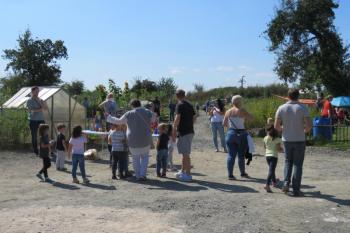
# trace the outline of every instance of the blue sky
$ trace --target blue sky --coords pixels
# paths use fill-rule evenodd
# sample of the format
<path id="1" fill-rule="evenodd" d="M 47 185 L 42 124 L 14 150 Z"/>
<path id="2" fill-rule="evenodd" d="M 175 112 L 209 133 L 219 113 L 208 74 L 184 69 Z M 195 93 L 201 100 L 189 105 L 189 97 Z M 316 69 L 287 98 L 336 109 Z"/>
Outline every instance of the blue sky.
<path id="1" fill-rule="evenodd" d="M 60 61 L 63 81 L 83 80 L 88 88 L 93 88 L 98 84 L 106 84 L 108 79 L 112 78 L 121 86 L 125 80 L 132 82 L 137 75 L 155 80 L 164 76 L 173 77 L 179 86 L 188 90 L 192 89 L 194 83 L 202 83 L 207 88 L 238 85 L 238 79 L 244 74 L 249 85 L 263 85 L 279 81 L 273 72 L 274 56 L 267 51 L 268 42 L 263 35 L 266 25 L 273 16 L 275 7 L 278 6 L 279 0 L 123 0 L 74 0 L 0 0 L 0 26 L 1 30 L 0 43 L 0 50 L 15 47 L 17 37 L 29 27 L 35 37 L 65 40 L 65 44 L 68 49 L 69 59 Z M 339 0 L 340 7 L 336 12 L 336 25 L 346 43 L 350 43 L 350 28 L 349 24 L 350 0 Z M 6 60 L 0 59 L 0 76 L 5 76 Z"/>

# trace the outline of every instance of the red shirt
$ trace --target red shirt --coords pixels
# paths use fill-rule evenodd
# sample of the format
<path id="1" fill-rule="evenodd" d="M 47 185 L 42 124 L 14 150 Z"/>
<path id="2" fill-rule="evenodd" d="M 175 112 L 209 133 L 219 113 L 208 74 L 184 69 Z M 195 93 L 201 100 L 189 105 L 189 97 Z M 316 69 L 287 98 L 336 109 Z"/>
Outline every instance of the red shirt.
<path id="1" fill-rule="evenodd" d="M 330 101 L 328 100 L 326 100 L 323 105 L 322 113 L 322 117 L 328 117 L 326 118 L 330 117 L 329 113 L 331 112 L 331 106 L 332 108 Z"/>

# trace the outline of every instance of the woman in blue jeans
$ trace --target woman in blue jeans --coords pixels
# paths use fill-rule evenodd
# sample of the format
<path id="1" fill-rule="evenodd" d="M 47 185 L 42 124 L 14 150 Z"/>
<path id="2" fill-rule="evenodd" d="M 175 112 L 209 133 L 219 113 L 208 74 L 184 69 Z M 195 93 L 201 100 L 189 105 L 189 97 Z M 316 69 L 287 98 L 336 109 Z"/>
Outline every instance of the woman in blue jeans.
<path id="1" fill-rule="evenodd" d="M 212 109 L 209 114 L 210 116 L 212 134 L 213 138 L 213 142 L 217 153 L 218 152 L 219 152 L 218 142 L 217 138 L 219 132 L 219 136 L 221 141 L 221 145 L 224 150 L 225 154 L 227 152 L 225 140 L 225 136 L 223 124 L 223 121 L 225 113 L 225 107 L 221 99 L 217 99 L 216 105 Z"/>
<path id="2" fill-rule="evenodd" d="M 241 175 L 241 177 L 249 177 L 245 171 L 244 154 L 246 153 L 248 145 L 247 144 L 247 133 L 244 125 L 245 121 L 248 121 L 253 119 L 252 115 L 245 110 L 242 106 L 242 97 L 238 95 L 232 97 L 232 108 L 227 111 L 224 118 L 223 125 L 228 128 L 226 139 L 226 143 L 228 150 L 227 166 L 228 172 L 228 177 L 231 181 L 236 179 L 233 175 L 233 169 L 235 161 L 236 156 L 238 155 L 238 163 Z"/>

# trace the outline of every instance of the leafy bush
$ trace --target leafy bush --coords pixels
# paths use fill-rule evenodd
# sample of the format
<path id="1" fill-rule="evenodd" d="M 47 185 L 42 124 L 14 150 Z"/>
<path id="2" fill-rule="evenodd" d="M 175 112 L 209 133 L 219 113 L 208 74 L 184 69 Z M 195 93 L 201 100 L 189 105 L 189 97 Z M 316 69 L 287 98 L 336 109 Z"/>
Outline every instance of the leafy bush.
<path id="1" fill-rule="evenodd" d="M 13 110 L 3 109 L 0 113 L 0 140 L 1 144 L 0 145 L 0 149 L 11 148 L 19 148 L 26 144 L 30 143 L 30 136 L 29 138 L 30 132 L 28 124 L 27 115 L 26 110 Z"/>

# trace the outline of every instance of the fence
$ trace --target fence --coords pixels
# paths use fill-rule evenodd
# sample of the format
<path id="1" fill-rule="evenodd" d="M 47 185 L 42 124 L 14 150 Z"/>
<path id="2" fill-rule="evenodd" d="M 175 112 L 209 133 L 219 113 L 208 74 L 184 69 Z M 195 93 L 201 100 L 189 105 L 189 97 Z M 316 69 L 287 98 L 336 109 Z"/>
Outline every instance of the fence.
<path id="1" fill-rule="evenodd" d="M 337 142 L 350 142 L 350 126 L 348 125 L 341 125 L 335 124 L 337 125 L 314 125 L 313 128 L 312 132 L 307 135 L 307 137 L 308 141 L 312 141 L 319 140 Z"/>

